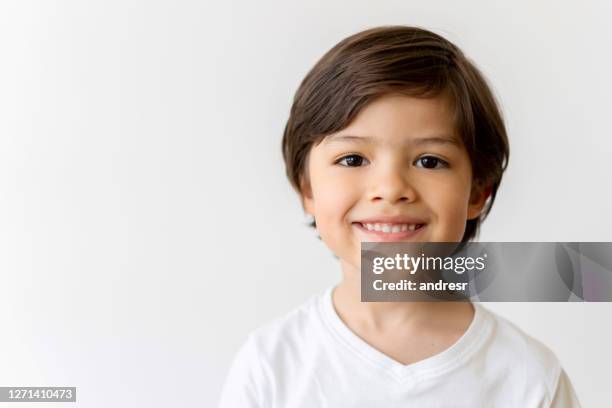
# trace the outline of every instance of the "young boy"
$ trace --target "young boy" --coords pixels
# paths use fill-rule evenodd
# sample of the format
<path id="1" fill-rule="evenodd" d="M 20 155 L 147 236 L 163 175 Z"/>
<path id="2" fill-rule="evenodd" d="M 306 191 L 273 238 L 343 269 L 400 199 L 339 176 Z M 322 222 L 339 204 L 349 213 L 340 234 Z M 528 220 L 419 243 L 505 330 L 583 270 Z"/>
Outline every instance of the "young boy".
<path id="1" fill-rule="evenodd" d="M 305 211 L 312 216 L 320 237 L 339 259 L 343 277 L 341 283 L 316 296 L 291 313 L 253 332 L 236 356 L 222 392 L 220 407 L 493 407 L 579 407 L 572 385 L 553 352 L 477 302 L 360 302 L 360 243 L 378 241 L 458 242 L 473 239 L 491 207 L 507 163 L 509 151 L 505 128 L 498 106 L 484 78 L 456 46 L 432 32 L 412 27 L 395 26 L 371 29 L 346 38 L 330 50 L 305 77 L 296 94 L 283 138 L 283 152 L 289 179 L 301 197 Z"/>

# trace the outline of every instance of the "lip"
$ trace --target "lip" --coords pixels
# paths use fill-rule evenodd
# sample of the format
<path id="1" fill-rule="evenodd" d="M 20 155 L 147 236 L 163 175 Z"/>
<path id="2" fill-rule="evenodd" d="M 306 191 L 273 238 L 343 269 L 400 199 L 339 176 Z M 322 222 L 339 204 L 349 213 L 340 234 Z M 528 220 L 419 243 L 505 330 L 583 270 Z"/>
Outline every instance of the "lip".
<path id="1" fill-rule="evenodd" d="M 414 217 L 402 216 L 379 216 L 375 217 L 357 220 L 355 222 L 363 224 L 369 223 L 373 224 L 374 223 L 401 224 L 426 224 L 426 221 L 422 219 Z"/>
<path id="2" fill-rule="evenodd" d="M 427 223 L 421 219 L 405 217 L 381 217 L 371 218 L 353 222 L 352 225 L 366 237 L 365 241 L 376 242 L 387 242 L 400 241 L 413 238 L 421 234 L 423 230 L 427 227 Z M 408 224 L 419 224 L 423 226 L 413 231 L 408 230 L 406 231 L 394 232 L 372 231 L 365 228 L 363 224 L 367 223 Z"/>

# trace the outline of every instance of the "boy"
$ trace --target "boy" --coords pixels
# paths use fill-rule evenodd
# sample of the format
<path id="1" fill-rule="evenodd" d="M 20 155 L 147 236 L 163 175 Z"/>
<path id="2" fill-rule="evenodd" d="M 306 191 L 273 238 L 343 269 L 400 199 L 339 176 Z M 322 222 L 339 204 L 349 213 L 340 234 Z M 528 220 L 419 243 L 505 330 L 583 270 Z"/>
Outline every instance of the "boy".
<path id="1" fill-rule="evenodd" d="M 321 238 L 339 260 L 343 276 L 341 283 L 312 298 L 300 308 L 251 334 L 236 356 L 222 392 L 220 407 L 517 407 L 579 407 L 571 383 L 552 351 L 482 305 L 465 302 L 360 302 L 360 243 L 378 241 L 461 242 L 475 238 L 479 224 L 490 210 L 508 160 L 509 148 L 501 113 L 484 78 L 456 46 L 432 32 L 412 27 L 394 26 L 371 29 L 346 38 L 329 51 L 306 76 L 296 94 L 283 139 L 283 152 L 289 179 L 301 197 L 305 211 L 310 214 Z"/>

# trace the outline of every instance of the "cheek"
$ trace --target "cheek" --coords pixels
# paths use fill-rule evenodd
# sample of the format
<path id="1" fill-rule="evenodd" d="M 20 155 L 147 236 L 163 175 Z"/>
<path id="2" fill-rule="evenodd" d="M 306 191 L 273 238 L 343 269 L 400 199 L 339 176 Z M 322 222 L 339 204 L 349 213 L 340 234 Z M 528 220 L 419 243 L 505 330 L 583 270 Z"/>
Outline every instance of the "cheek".
<path id="1" fill-rule="evenodd" d="M 328 242 L 334 240 L 334 236 L 343 233 L 342 227 L 348 224 L 347 215 L 359 199 L 359 187 L 355 180 L 347 180 L 347 177 L 341 174 L 328 174 L 322 177 L 313 181 L 314 211 L 318 231 L 324 241 Z"/>
<path id="2" fill-rule="evenodd" d="M 439 183 L 429 183 L 425 188 L 426 193 L 423 197 L 427 204 L 433 211 L 439 222 L 443 223 L 452 229 L 452 225 L 456 225 L 463 228 L 466 222 L 470 187 L 469 182 L 460 177 L 449 177 L 448 179 L 440 180 Z"/>
<path id="3" fill-rule="evenodd" d="M 346 214 L 354 203 L 356 195 L 355 186 L 349 183 L 345 183 L 340 180 L 329 179 L 320 185 L 319 188 L 314 192 L 315 196 L 315 211 L 322 221 L 329 222 L 342 222 Z"/>
<path id="4" fill-rule="evenodd" d="M 439 204 L 441 212 L 445 214 L 446 216 L 455 218 L 458 217 L 465 218 L 467 214 L 467 205 L 469 198 L 469 196 L 465 189 L 464 189 L 459 186 L 454 188 L 448 188 L 444 189 L 444 194 L 440 197 Z"/>

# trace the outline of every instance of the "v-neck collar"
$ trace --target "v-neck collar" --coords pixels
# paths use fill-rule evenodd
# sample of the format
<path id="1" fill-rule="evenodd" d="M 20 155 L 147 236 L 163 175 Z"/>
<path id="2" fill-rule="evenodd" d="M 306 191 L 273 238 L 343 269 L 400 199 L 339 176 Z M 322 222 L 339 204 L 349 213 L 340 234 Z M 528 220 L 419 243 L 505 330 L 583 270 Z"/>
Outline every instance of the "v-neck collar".
<path id="1" fill-rule="evenodd" d="M 454 343 L 450 347 L 435 355 L 411 364 L 405 365 L 395 360 L 373 347 L 350 330 L 340 318 L 333 305 L 332 294 L 335 286 L 330 286 L 320 298 L 319 309 L 326 324 L 336 339 L 342 343 L 363 359 L 379 367 L 400 383 L 421 381 L 450 371 L 468 359 L 488 337 L 492 328 L 491 319 L 487 310 L 478 303 L 473 303 L 475 311 L 472 321 L 464 334 Z"/>

